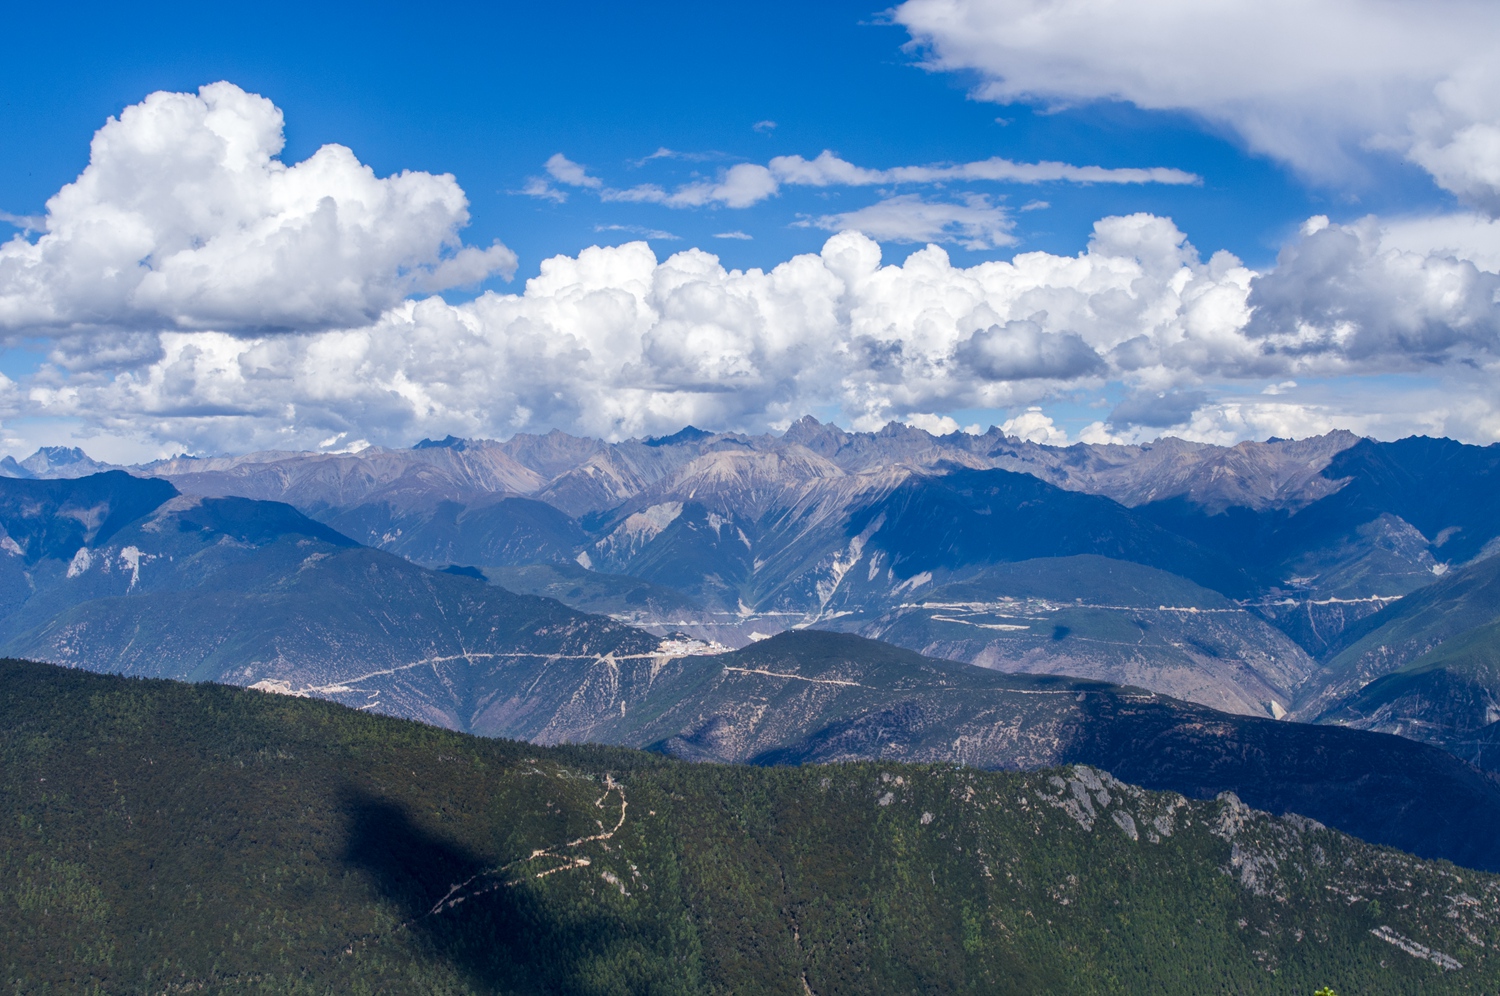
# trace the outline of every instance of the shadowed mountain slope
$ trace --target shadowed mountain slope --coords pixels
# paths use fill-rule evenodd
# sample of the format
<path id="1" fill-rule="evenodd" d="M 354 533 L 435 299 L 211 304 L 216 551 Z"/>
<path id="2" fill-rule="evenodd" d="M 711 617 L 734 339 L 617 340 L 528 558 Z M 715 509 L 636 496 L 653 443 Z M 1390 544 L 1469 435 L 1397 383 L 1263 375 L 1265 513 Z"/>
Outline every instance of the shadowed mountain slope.
<path id="1" fill-rule="evenodd" d="M 364 547 L 283 503 L 176 495 L 168 483 L 115 473 L 71 481 L 0 480 L 0 521 L 11 538 L 0 550 L 0 638 L 11 653 L 93 669 L 150 676 L 231 682 L 315 694 L 464 729 L 518 681 L 537 683 L 532 668 L 557 658 L 653 653 L 659 638 L 603 618 L 578 613 L 553 600 L 521 595 L 474 580 L 423 568 L 396 556 Z"/>
<path id="2" fill-rule="evenodd" d="M 429 566 L 459 562 L 488 565 L 516 565 L 573 562 L 590 538 L 577 522 L 549 504 L 530 499 L 513 497 L 470 503 L 443 500 L 405 510 L 388 502 L 365 503 L 348 509 L 328 511 L 319 516 L 322 521 L 365 544 Z"/>
<path id="3" fill-rule="evenodd" d="M 1481 767 L 1500 772 L 1500 752 L 1496 735 L 1500 728 L 1500 623 L 1492 623 L 1470 631 L 1443 644 L 1406 665 L 1375 680 L 1321 712 L 1320 721 L 1396 734 L 1434 744 Z"/>
<path id="4" fill-rule="evenodd" d="M 1237 567 L 1144 519 L 1110 499 L 1062 490 L 1028 475 L 999 470 L 955 470 L 947 474 L 909 479 L 889 496 L 854 515 L 846 532 L 856 536 L 879 520 L 871 544 L 888 553 L 892 570 L 902 579 L 933 569 L 1025 560 L 1041 557 L 1091 554 L 1153 566 L 1189 578 L 1199 584 L 1232 596 L 1248 593 L 1252 583 Z"/>
<path id="5" fill-rule="evenodd" d="M 1376 679 L 1413 664 L 1431 652 L 1470 634 L 1475 634 L 1466 647 L 1483 656 L 1487 628 L 1500 619 L 1500 558 L 1488 558 L 1461 570 L 1450 572 L 1433 584 L 1351 627 L 1315 682 L 1311 683 L 1298 706 L 1298 714 L 1312 718 L 1324 715 Z M 1445 658 L 1456 663 L 1460 660 L 1456 647 Z M 1472 717 L 1459 725 L 1476 726 Z M 1434 717 L 1434 724 L 1441 725 L 1448 721 Z"/>
<path id="6" fill-rule="evenodd" d="M 1456 571 L 1366 620 L 1346 634 L 1346 646 L 1332 658 L 1299 707 L 1298 714 L 1321 721 L 1389 732 L 1433 743 L 1484 766 L 1500 769 L 1500 758 L 1488 744 L 1484 731 L 1500 720 L 1500 558 L 1493 557 Z"/>

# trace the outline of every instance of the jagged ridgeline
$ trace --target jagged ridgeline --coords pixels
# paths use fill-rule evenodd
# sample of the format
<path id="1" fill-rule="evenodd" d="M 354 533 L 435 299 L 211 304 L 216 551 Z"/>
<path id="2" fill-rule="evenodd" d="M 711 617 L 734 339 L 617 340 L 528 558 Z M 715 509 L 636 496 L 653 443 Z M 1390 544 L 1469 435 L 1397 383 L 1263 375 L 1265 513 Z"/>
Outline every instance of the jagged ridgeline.
<path id="1" fill-rule="evenodd" d="M 216 686 L 121 678 L 11 661 L 0 663 L 0 784 L 7 806 L 0 832 L 0 977 L 13 992 L 580 993 L 1249 993 L 1494 993 L 1500 981 L 1500 878 L 1375 847 L 1299 818 L 1260 815 L 1227 796 L 1212 802 L 1141 791 L 1085 766 L 1011 775 L 944 766 L 870 763 L 779 768 L 697 765 L 618 748 L 542 747 L 473 737 L 320 702 Z"/>

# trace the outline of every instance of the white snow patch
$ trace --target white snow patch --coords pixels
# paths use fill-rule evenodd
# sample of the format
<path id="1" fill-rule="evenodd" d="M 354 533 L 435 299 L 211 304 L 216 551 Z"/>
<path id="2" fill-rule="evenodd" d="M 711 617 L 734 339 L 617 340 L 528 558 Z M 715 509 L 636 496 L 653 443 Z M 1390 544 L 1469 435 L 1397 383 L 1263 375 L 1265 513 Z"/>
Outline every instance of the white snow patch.
<path id="1" fill-rule="evenodd" d="M 893 594 L 915 589 L 932 581 L 932 572 L 924 571 L 917 574 L 905 581 L 895 587 L 892 592 Z"/>
<path id="2" fill-rule="evenodd" d="M 119 560 L 131 571 L 131 578 L 127 591 L 132 590 L 138 582 L 142 557 L 142 552 L 132 545 L 121 549 L 118 555 Z"/>
<path id="3" fill-rule="evenodd" d="M 92 565 L 93 560 L 91 552 L 85 547 L 80 547 L 73 557 L 67 570 L 66 577 L 71 579 L 79 576 L 86 572 Z"/>

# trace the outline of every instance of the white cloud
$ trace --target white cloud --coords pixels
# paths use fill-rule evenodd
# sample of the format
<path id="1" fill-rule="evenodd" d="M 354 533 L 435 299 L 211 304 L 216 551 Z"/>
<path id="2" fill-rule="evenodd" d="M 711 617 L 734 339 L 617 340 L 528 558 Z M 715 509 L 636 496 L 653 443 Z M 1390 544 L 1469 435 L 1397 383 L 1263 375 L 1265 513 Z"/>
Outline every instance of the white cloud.
<path id="1" fill-rule="evenodd" d="M 329 146 L 295 167 L 279 163 L 281 116 L 268 102 L 222 83 L 194 95 L 156 94 L 98 132 L 88 170 L 50 201 L 45 233 L 0 247 L 0 319 L 10 330 L 48 333 L 52 352 L 38 374 L 0 385 L 6 439 L 47 423 L 115 440 L 114 449 L 223 450 L 314 445 L 331 438 L 400 445 L 420 436 L 489 435 L 555 427 L 615 438 L 672 431 L 685 424 L 758 430 L 818 410 L 865 429 L 898 417 L 946 428 L 952 411 L 1015 410 L 1123 384 L 1126 400 L 1087 437 L 1132 437 L 1164 427 L 1199 438 L 1305 434 L 1322 426 L 1437 432 L 1486 441 L 1500 437 L 1500 275 L 1487 268 L 1497 226 L 1480 216 L 1335 225 L 1312 218 L 1268 273 L 1258 274 L 1224 251 L 1204 259 L 1171 220 L 1142 213 L 1097 221 L 1086 249 L 1073 257 L 1034 252 L 960 268 L 934 244 L 885 264 L 876 237 L 997 247 L 1010 238 L 1005 209 L 981 195 L 948 202 L 901 194 L 817 224 L 859 226 L 769 270 L 729 270 L 697 248 L 659 259 L 643 241 L 551 258 L 519 294 L 488 292 L 461 304 L 404 295 L 490 271 L 507 252 L 460 249 L 464 196 L 452 178 L 411 172 L 379 180 L 347 150 Z M 592 177 L 575 162 L 553 159 L 546 182 L 587 190 Z M 1404 387 L 1331 395 L 1354 374 L 1404 378 Z M 1012 430 L 1050 439 L 1063 430 L 1038 411 L 1012 419 Z M 733 169 L 712 184 L 727 205 Z"/>
<path id="2" fill-rule="evenodd" d="M 1000 427 L 1004 434 L 1043 445 L 1066 446 L 1069 441 L 1066 431 L 1056 426 L 1051 418 L 1045 415 L 1040 407 L 1031 407 L 1019 415 L 1005 421 Z"/>
<path id="3" fill-rule="evenodd" d="M 1096 392 L 1107 382 L 1123 382 L 1137 401 L 1079 438 L 1149 438 L 1169 424 L 1173 433 L 1212 440 L 1307 434 L 1337 425 L 1369 431 L 1428 431 L 1487 441 L 1500 437 L 1500 400 L 1491 386 L 1500 358 L 1473 324 L 1442 334 L 1440 324 L 1475 315 L 1480 299 L 1430 292 L 1400 315 L 1373 314 L 1381 281 L 1440 279 L 1447 263 L 1380 250 L 1378 234 L 1315 224 L 1284 256 L 1281 268 L 1261 278 L 1224 252 L 1204 261 L 1168 219 L 1136 215 L 1098 221 L 1087 249 L 1074 257 L 1037 252 L 961 268 L 932 245 L 894 265 L 882 264 L 879 244 L 853 231 L 831 236 L 821 253 L 796 256 L 769 271 L 726 270 L 711 254 L 693 248 L 661 260 L 640 242 L 549 259 L 520 294 L 486 293 L 470 302 L 406 301 L 369 325 L 297 335 L 250 337 L 203 332 L 141 333 L 107 351 L 94 339 L 57 339 L 53 360 L 40 374 L 0 391 L 0 415 L 74 420 L 100 432 L 157 439 L 162 449 L 225 450 L 312 445 L 338 434 L 391 446 L 445 433 L 497 436 L 552 427 L 615 438 L 672 431 L 684 424 L 755 430 L 816 410 L 837 412 L 843 423 L 870 429 L 894 418 L 945 429 L 949 411 L 1023 409 L 1067 392 Z M 1377 387 L 1330 402 L 1330 384 L 1364 383 L 1349 373 L 1426 378 L 1437 387 Z M 1042 413 L 1022 412 L 1007 431 L 1049 441 L 1066 438 Z M 1335 312 L 1373 325 L 1327 335 L 1317 323 Z M 1292 397 L 1267 397 L 1259 391 L 1295 377 L 1300 385 Z"/>
<path id="4" fill-rule="evenodd" d="M 744 209 L 778 195 L 783 185 L 816 187 L 987 182 L 1033 184 L 1053 182 L 1124 184 L 1200 184 L 1197 175 L 1173 168 L 1109 168 L 1052 162 L 1020 163 L 998 157 L 972 163 L 946 163 L 878 169 L 862 168 L 825 150 L 811 161 L 799 155 L 775 157 L 766 165 L 740 163 L 721 171 L 715 179 L 695 181 L 670 190 L 651 182 L 621 189 L 603 185 L 603 181 L 559 152 L 548 159 L 545 167 L 553 182 L 594 191 L 606 202 L 651 203 L 676 208 L 715 206 Z M 546 180 L 533 177 L 521 192 L 530 196 L 562 202 L 567 196 Z M 664 148 L 634 163 L 637 167 L 657 158 L 693 158 Z"/>
<path id="5" fill-rule="evenodd" d="M 83 419 L 155 435 L 171 448 L 227 449 L 316 443 L 338 432 L 384 444 L 438 433 L 504 435 L 518 428 L 559 427 L 613 437 L 674 429 L 685 423 L 756 428 L 813 410 L 838 409 L 851 424 L 877 426 L 901 413 L 1014 407 L 1042 401 L 1068 374 L 1094 386 L 1110 375 L 1147 379 L 1197 375 L 1165 364 L 1124 372 L 1117 365 L 1091 372 L 1073 362 L 1080 342 L 1102 358 L 1140 338 L 1153 345 L 1135 352 L 1199 356 L 1181 345 L 1217 336 L 1236 342 L 1236 327 L 1215 325 L 1218 315 L 1241 316 L 1249 274 L 1225 262 L 1204 266 L 1169 221 L 1140 216 L 1101 221 L 1088 251 L 1074 258 L 1035 253 L 961 269 L 933 246 L 914 253 L 901 265 L 881 265 L 879 245 L 854 232 L 832 236 L 820 254 L 799 255 L 768 272 L 726 270 L 705 251 L 687 250 L 660 262 L 643 242 L 548 259 L 522 294 L 490 294 L 453 306 L 434 298 L 395 307 L 373 325 L 304 335 L 248 339 L 213 333 L 165 332 L 119 353 L 115 367 L 79 363 L 93 344 L 60 339 L 53 363 L 0 404 L 5 413 Z M 1241 309 L 1210 306 L 1217 292 L 1238 300 Z"/>
<path id="6" fill-rule="evenodd" d="M 1282 250 L 1275 269 L 1257 280 L 1248 300 L 1254 311 L 1246 334 L 1262 342 L 1264 351 L 1291 357 L 1334 355 L 1349 363 L 1380 358 L 1388 366 L 1421 365 L 1442 357 L 1494 352 L 1500 343 L 1500 276 L 1448 255 L 1385 249 L 1377 220 L 1370 218 L 1350 226 L 1330 225 L 1322 218 L 1303 228 L 1303 237 Z"/>
<path id="7" fill-rule="evenodd" d="M 545 169 L 554 180 L 565 185 L 594 189 L 602 188 L 602 181 L 588 174 L 585 167 L 570 160 L 560 152 L 550 157 L 545 164 Z M 661 149 L 648 159 L 663 155 L 671 155 L 669 150 Z"/>
<path id="8" fill-rule="evenodd" d="M 325 145 L 304 162 L 289 167 L 276 158 L 283 145 L 281 112 L 267 100 L 223 82 L 190 94 L 157 92 L 110 120 L 95 134 L 86 170 L 48 201 L 42 234 L 32 242 L 19 235 L 0 246 L 0 329 L 33 334 L 84 329 L 212 329 L 250 331 L 328 327 L 367 323 L 411 293 L 440 290 L 514 272 L 516 256 L 498 242 L 486 250 L 461 246 L 458 233 L 468 220 L 467 200 L 452 176 L 408 171 L 381 179 L 343 146 Z"/>
<path id="9" fill-rule="evenodd" d="M 45 223 L 45 219 L 40 216 L 23 216 L 0 210 L 0 221 L 26 232 L 40 231 Z"/>
<path id="10" fill-rule="evenodd" d="M 615 231 L 638 235 L 648 239 L 666 241 L 680 241 L 681 237 L 667 231 L 636 225 L 612 224 L 596 224 L 593 231 L 600 232 Z"/>
<path id="11" fill-rule="evenodd" d="M 1031 184 L 1050 182 L 1189 185 L 1201 183 L 1201 178 L 1189 172 L 1171 168 L 1107 168 L 1096 166 L 1079 166 L 1058 162 L 1019 163 L 999 157 L 971 163 L 897 167 L 882 170 L 859 167 L 825 150 L 810 161 L 798 155 L 778 157 L 771 160 L 769 167 L 774 176 L 785 184 L 816 186 L 857 186 L 898 183 L 930 183 L 950 181 L 983 181 Z"/>
<path id="12" fill-rule="evenodd" d="M 552 186 L 547 180 L 537 177 L 532 177 L 527 179 L 520 192 L 522 194 L 540 199 L 550 200 L 556 203 L 565 203 L 568 197 L 567 192 Z"/>
<path id="13" fill-rule="evenodd" d="M 753 240 L 753 236 L 738 230 L 719 233 L 715 233 L 713 237 L 718 239 L 737 240 L 746 241 Z"/>
<path id="14" fill-rule="evenodd" d="M 1006 210 L 983 195 L 971 194 L 961 202 L 927 200 L 917 194 L 904 194 L 886 198 L 857 210 L 802 220 L 799 224 L 832 231 L 856 230 L 878 240 L 902 243 L 956 243 L 973 250 L 984 250 L 1012 244 L 1017 240 L 1011 233 L 1014 223 Z"/>
<path id="15" fill-rule="evenodd" d="M 1208 4 L 1190 0 L 1160 0 L 1150 3 L 1100 3 L 1095 0 L 907 0 L 892 13 L 927 53 L 934 69 L 978 72 L 983 79 L 975 95 L 999 102 L 1030 101 L 1053 105 L 1117 99 L 1155 110 L 1188 111 L 1236 131 L 1254 150 L 1274 156 L 1326 181 L 1346 181 L 1359 156 L 1371 148 L 1389 148 L 1427 169 L 1439 184 L 1493 215 L 1500 207 L 1500 6 L 1481 0 L 1229 0 Z"/>
<path id="16" fill-rule="evenodd" d="M 1452 213 L 1437 215 L 1382 219 L 1380 226 L 1381 248 L 1425 255 L 1445 255 L 1472 262 L 1480 269 L 1493 272 L 1500 271 L 1500 222 L 1475 213 Z"/>
<path id="17" fill-rule="evenodd" d="M 729 168 L 713 181 L 701 181 L 681 186 L 671 192 L 655 184 L 643 184 L 624 189 L 604 188 L 599 191 L 600 198 L 607 202 L 652 203 L 678 208 L 710 206 L 724 206 L 732 208 L 745 208 L 775 195 L 779 188 L 774 178 L 764 166 L 742 163 Z"/>
<path id="18" fill-rule="evenodd" d="M 981 434 L 984 430 L 977 424 L 963 426 L 951 416 L 932 413 L 910 413 L 903 420 L 904 424 L 921 429 L 935 436 L 941 436 L 959 432 L 975 435 Z"/>
<path id="19" fill-rule="evenodd" d="M 1324 405 L 1287 403 L 1230 401 L 1206 406 L 1195 412 L 1187 425 L 1175 429 L 1173 434 L 1197 441 L 1228 445 L 1248 438 L 1263 439 L 1273 436 L 1281 438 L 1307 438 L 1340 428 L 1392 437 L 1410 432 L 1410 421 L 1394 433 L 1381 433 L 1382 422 L 1400 424 L 1397 420 L 1383 420 L 1371 412 L 1352 413 L 1341 412 Z"/>
<path id="20" fill-rule="evenodd" d="M 1095 421 L 1085 426 L 1078 434 L 1078 442 L 1096 445 L 1110 445 L 1127 444 L 1135 441 L 1128 436 L 1111 432 L 1104 421 Z"/>
<path id="21" fill-rule="evenodd" d="M 671 206 L 699 206 L 716 203 L 732 208 L 744 208 L 775 195 L 778 190 L 778 185 L 773 175 L 764 166 L 742 163 L 731 167 L 716 181 L 692 184 L 678 189 L 664 202 Z"/>

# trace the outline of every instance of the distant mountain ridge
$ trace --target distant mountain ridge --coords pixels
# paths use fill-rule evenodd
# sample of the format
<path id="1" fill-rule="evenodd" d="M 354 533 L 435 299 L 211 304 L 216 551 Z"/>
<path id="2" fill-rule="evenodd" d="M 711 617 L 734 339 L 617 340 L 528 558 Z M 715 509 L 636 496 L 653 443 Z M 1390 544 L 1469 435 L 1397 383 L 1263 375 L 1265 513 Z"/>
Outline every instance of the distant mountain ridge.
<path id="1" fill-rule="evenodd" d="M 1329 688 L 1319 664 L 1339 652 L 1346 628 L 1500 547 L 1500 449 L 1416 438 L 1383 444 L 1340 431 L 1309 439 L 1249 442 L 1226 448 L 1167 438 L 1148 445 L 1048 447 L 990 432 L 939 436 L 899 423 L 857 434 L 806 416 L 778 434 L 716 433 L 690 426 L 669 435 L 611 443 L 554 432 L 499 441 L 447 437 L 404 450 L 370 448 L 354 453 L 277 453 L 162 461 L 130 470 L 170 480 L 185 493 L 285 501 L 358 541 L 433 568 L 459 564 L 663 636 L 681 633 L 734 646 L 800 625 L 842 629 L 1001 668 L 1048 671 L 1137 684 L 1249 715 L 1303 714 Z M 1066 575 L 1091 594 L 1083 601 L 1024 594 L 1038 577 Z M 25 461 L 41 476 L 72 474 L 88 458 L 51 451 Z M 1053 564 L 1076 556 L 1160 571 L 1157 575 L 1088 560 Z"/>
<path id="2" fill-rule="evenodd" d="M 1144 445 L 1082 444 L 1059 448 L 1008 437 L 995 427 L 980 436 L 960 433 L 938 436 L 894 421 L 878 432 L 851 433 L 807 415 L 780 434 L 714 433 L 691 426 L 671 435 L 613 443 L 553 431 L 544 435 L 518 434 L 503 442 L 481 439 L 421 440 L 409 450 L 372 447 L 352 453 L 273 451 L 229 457 L 179 457 L 128 468 L 91 461 L 81 450 L 46 446 L 19 464 L 36 477 L 77 476 L 109 468 L 171 478 L 203 475 L 196 493 L 232 486 L 264 492 L 240 496 L 279 499 L 295 504 L 344 504 L 364 493 L 373 495 L 414 469 L 437 468 L 431 483 L 452 489 L 531 496 L 548 489 L 554 503 L 575 515 L 610 506 L 705 451 L 725 443 L 759 453 L 799 446 L 851 474 L 887 466 L 932 467 L 945 463 L 1026 472 L 1065 489 L 1105 495 L 1131 507 L 1182 495 L 1207 509 L 1295 507 L 1332 492 L 1338 485 L 1320 474 L 1334 456 L 1360 439 L 1343 429 L 1311 439 L 1240 443 L 1229 448 L 1168 438 Z M 589 489 L 587 478 L 609 478 L 614 486 Z M 291 469 L 302 463 L 319 468 L 311 473 Z"/>

